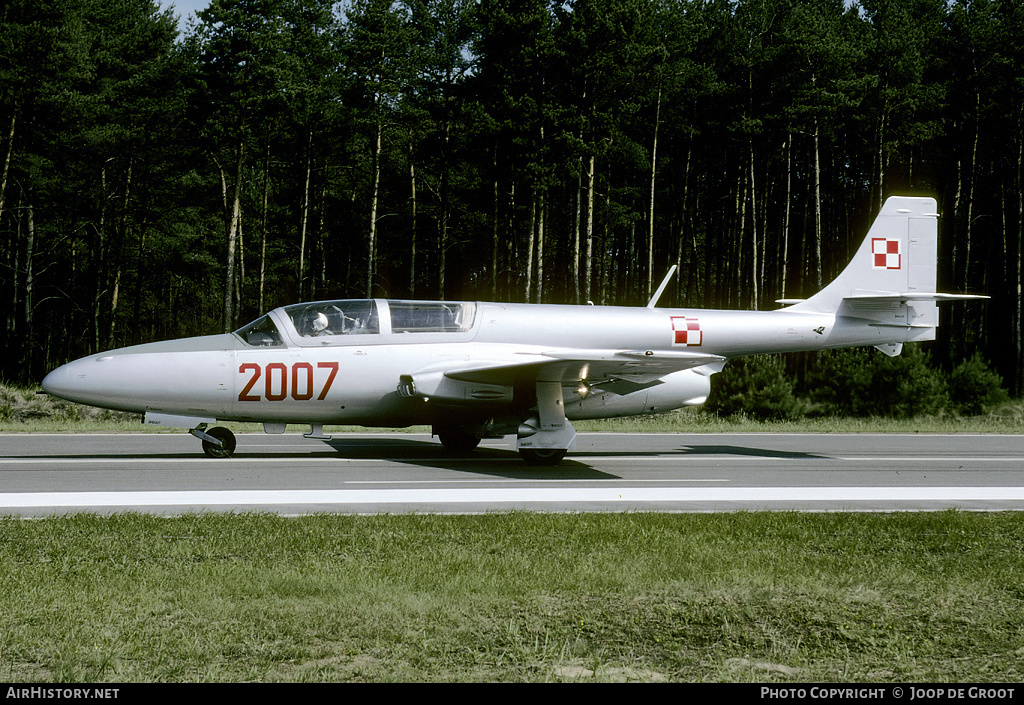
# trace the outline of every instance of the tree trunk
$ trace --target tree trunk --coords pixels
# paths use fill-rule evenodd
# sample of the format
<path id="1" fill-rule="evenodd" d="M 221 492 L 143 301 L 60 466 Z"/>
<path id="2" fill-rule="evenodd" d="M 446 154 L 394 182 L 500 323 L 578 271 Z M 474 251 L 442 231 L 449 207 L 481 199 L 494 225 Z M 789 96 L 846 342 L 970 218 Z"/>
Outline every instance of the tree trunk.
<path id="1" fill-rule="evenodd" d="M 544 229 L 546 208 L 545 195 L 544 191 L 542 190 L 539 197 L 538 214 L 537 251 L 537 272 L 536 303 L 543 303 L 544 271 L 544 262 L 545 234 Z"/>
<path id="2" fill-rule="evenodd" d="M 600 288 L 600 304 L 603 305 L 607 304 L 609 293 L 610 265 L 608 261 L 609 255 L 609 249 L 611 245 L 610 238 L 610 217 L 606 216 L 611 212 L 611 189 L 609 184 L 605 194 L 605 211 L 606 215 L 603 225 L 603 241 L 600 256 L 601 265 Z M 588 251 L 590 247 L 590 243 L 588 241 Z"/>
<path id="3" fill-rule="evenodd" d="M 887 109 L 886 102 L 884 100 L 879 121 L 878 132 L 877 155 L 877 166 L 878 172 L 877 183 L 878 195 L 877 206 L 879 211 L 884 201 L 885 193 L 884 185 L 885 173 L 884 142 L 887 118 Z"/>
<path id="4" fill-rule="evenodd" d="M 816 290 L 821 290 L 823 278 L 822 257 L 822 223 L 821 190 L 820 147 L 820 131 L 817 116 L 814 122 L 814 176 L 815 246 Z"/>
<path id="5" fill-rule="evenodd" d="M 792 133 L 788 133 L 786 141 L 786 191 L 783 219 L 782 246 L 780 266 L 780 277 L 779 296 L 784 299 L 787 295 L 787 288 L 788 255 L 790 232 L 792 168 Z"/>
<path id="6" fill-rule="evenodd" d="M 751 263 L 752 275 L 752 303 L 754 310 L 758 310 L 759 306 L 760 276 L 760 261 L 758 247 L 757 207 L 756 175 L 755 168 L 755 154 L 752 136 L 749 140 L 750 166 L 750 215 L 752 244 L 751 249 L 752 259 Z"/>
<path id="7" fill-rule="evenodd" d="M 582 158 L 578 158 L 577 162 L 578 170 L 574 200 L 575 209 L 571 253 L 572 262 L 571 267 L 572 276 L 573 302 L 578 305 L 582 303 L 581 298 L 580 266 L 581 248 L 582 175 Z"/>
<path id="8" fill-rule="evenodd" d="M 689 200 L 690 195 L 689 180 L 691 166 L 693 141 L 691 136 L 687 141 L 687 145 L 683 181 L 683 192 L 680 205 L 679 243 L 679 257 L 677 263 L 679 270 L 676 280 L 676 301 L 691 305 L 693 299 L 691 286 L 697 283 L 696 269 L 699 258 L 696 239 L 696 228 L 688 228 Z M 688 260 L 689 266 L 684 269 L 684 252 L 689 244 L 690 252 Z M 699 299 L 699 290 L 695 297 Z"/>
<path id="9" fill-rule="evenodd" d="M 537 214 L 537 194 L 535 193 L 531 203 L 531 214 L 527 247 L 526 278 L 524 297 L 524 302 L 528 304 L 531 300 L 532 290 L 532 283 L 533 263 L 535 240 L 535 233 Z"/>
<path id="10" fill-rule="evenodd" d="M 115 226 L 116 234 L 116 239 L 111 256 L 114 269 L 109 317 L 107 348 L 115 347 L 117 313 L 119 304 L 120 283 L 122 278 L 124 258 L 123 254 L 124 242 L 127 236 L 129 217 L 128 213 L 130 204 L 132 180 L 133 161 L 130 157 L 128 167 L 126 171 L 126 179 L 120 224 Z"/>
<path id="11" fill-rule="evenodd" d="M 653 133 L 649 187 L 649 198 L 647 244 L 647 265 L 645 298 L 649 301 L 653 293 L 654 231 L 654 214 L 658 133 L 662 88 L 659 81 L 656 104 L 656 110 Z"/>
<path id="12" fill-rule="evenodd" d="M 16 102 L 11 106 L 12 112 L 4 159 L 2 174 L 0 178 L 0 223 L 5 213 L 4 207 L 10 163 L 12 158 L 18 106 Z M 5 307 L 5 330 L 9 339 L 14 335 L 16 328 L 16 313 L 18 294 L 17 275 L 11 277 L 13 298 L 9 308 Z M 12 272 L 18 272 L 17 259 L 18 244 L 16 234 L 17 226 L 10 228 L 9 244 L 5 259 Z M 18 221 L 17 216 L 13 220 Z"/>
<path id="13" fill-rule="evenodd" d="M 0 177 L 0 215 L 2 215 L 5 201 L 6 186 L 8 180 L 10 163 L 12 158 L 17 114 L 17 102 L 12 107 L 11 119 L 7 139 L 7 147 L 5 151 L 2 173 Z"/>
<path id="14" fill-rule="evenodd" d="M 585 248 L 584 299 L 587 303 L 592 300 L 593 249 L 594 221 L 595 175 L 595 154 L 591 152 L 588 165 L 587 206 Z"/>
<path id="15" fill-rule="evenodd" d="M 307 134 L 307 146 L 305 175 L 300 217 L 300 244 L 298 278 L 298 289 L 300 298 L 305 298 L 307 293 L 306 282 L 306 248 L 311 181 L 313 132 L 311 125 Z"/>
<path id="16" fill-rule="evenodd" d="M 102 300 L 106 290 L 105 266 L 107 261 L 106 240 L 106 212 L 107 196 L 106 173 L 106 162 L 99 168 L 101 177 L 98 221 L 95 228 L 95 240 L 91 252 L 93 267 L 93 287 L 91 332 L 92 336 L 92 352 L 98 352 L 103 349 L 102 332 Z"/>
<path id="17" fill-rule="evenodd" d="M 1012 319 L 1014 323 L 1013 348 L 1013 358 L 1016 362 L 1011 381 L 1011 393 L 1014 398 L 1018 398 L 1024 388 L 1024 360 L 1021 355 L 1024 350 L 1024 301 L 1022 301 L 1022 284 L 1024 284 L 1024 261 L 1021 256 L 1024 249 L 1024 190 L 1024 109 L 1018 115 L 1018 151 L 1016 167 L 1016 215 L 1015 242 L 1016 250 L 1013 259 L 1010 280 L 1010 287 L 1014 294 Z"/>
<path id="18" fill-rule="evenodd" d="M 242 175 L 244 163 L 244 140 L 240 139 L 237 146 L 237 156 L 236 175 L 232 207 L 228 232 L 226 278 L 225 283 L 223 332 L 230 332 L 234 327 L 235 260 L 237 239 L 241 214 L 241 203 Z"/>
<path id="19" fill-rule="evenodd" d="M 441 299 L 445 299 L 448 237 L 451 204 L 450 197 L 449 152 L 451 123 L 446 120 L 443 145 L 441 187 L 441 210 L 438 249 L 438 295 Z"/>
<path id="20" fill-rule="evenodd" d="M 35 237 L 34 224 L 34 209 L 30 197 L 26 205 L 25 285 L 24 289 L 23 312 L 24 326 L 23 330 L 24 346 L 20 368 L 31 376 L 34 369 L 33 364 L 33 355 L 35 344 L 35 330 L 33 318 L 34 304 L 34 241 Z"/>
<path id="21" fill-rule="evenodd" d="M 261 240 L 260 265 L 258 291 L 258 312 L 263 313 L 265 304 L 264 296 L 266 269 L 266 256 L 269 186 L 270 152 L 270 141 L 268 137 L 265 148 L 265 158 L 263 170 L 263 180 L 261 214 Z"/>
<path id="22" fill-rule="evenodd" d="M 376 248 L 377 222 L 377 216 L 381 170 L 382 138 L 383 131 L 382 100 L 382 96 L 378 95 L 378 109 L 373 164 L 373 179 L 367 252 L 366 298 L 372 298 L 374 285 Z"/>
<path id="23" fill-rule="evenodd" d="M 416 276 L 417 234 L 417 189 L 415 165 L 413 159 L 413 150 L 412 143 L 410 140 L 409 149 L 410 191 L 410 255 L 409 292 L 410 298 L 415 298 Z"/>
<path id="24" fill-rule="evenodd" d="M 499 183 L 498 168 L 497 147 L 495 147 L 492 159 L 492 165 L 494 170 L 493 193 L 492 251 L 491 256 L 491 275 L 492 279 L 491 292 L 491 297 L 493 301 L 498 301 L 498 286 L 499 278 L 498 274 L 499 252 L 500 236 L 499 219 L 500 215 L 499 200 Z"/>
<path id="25" fill-rule="evenodd" d="M 735 239 L 735 265 L 732 275 L 733 285 L 731 294 L 736 297 L 729 302 L 730 307 L 739 308 L 743 306 L 743 270 L 745 265 L 744 258 L 744 248 L 746 231 L 747 193 L 748 187 L 746 169 L 742 167 L 736 183 L 735 217 L 738 221 L 738 233 Z"/>
<path id="26" fill-rule="evenodd" d="M 515 282 L 517 275 L 516 266 L 517 238 L 515 237 L 516 187 L 515 179 L 510 179 L 509 190 L 508 211 L 506 221 L 506 247 L 507 277 L 506 294 L 514 300 L 516 287 Z"/>

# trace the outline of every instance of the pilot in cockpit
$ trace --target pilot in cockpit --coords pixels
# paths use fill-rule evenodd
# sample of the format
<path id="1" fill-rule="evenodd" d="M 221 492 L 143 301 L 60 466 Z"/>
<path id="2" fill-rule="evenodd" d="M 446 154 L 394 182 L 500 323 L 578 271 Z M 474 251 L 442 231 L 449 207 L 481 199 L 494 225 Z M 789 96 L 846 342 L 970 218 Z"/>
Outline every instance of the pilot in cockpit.
<path id="1" fill-rule="evenodd" d="M 333 335 L 332 331 L 328 327 L 329 322 L 327 316 L 322 312 L 318 312 L 313 318 L 310 324 L 313 332 L 312 336 Z"/>

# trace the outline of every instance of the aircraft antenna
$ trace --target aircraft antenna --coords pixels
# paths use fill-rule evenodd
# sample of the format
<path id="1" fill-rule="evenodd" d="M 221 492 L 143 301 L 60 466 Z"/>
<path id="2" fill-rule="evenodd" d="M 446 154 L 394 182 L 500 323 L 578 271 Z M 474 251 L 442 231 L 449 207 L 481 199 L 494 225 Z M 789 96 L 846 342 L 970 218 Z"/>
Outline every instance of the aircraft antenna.
<path id="1" fill-rule="evenodd" d="M 647 305 L 647 308 L 654 308 L 657 302 L 677 269 L 677 265 L 673 264 L 650 301 Z"/>

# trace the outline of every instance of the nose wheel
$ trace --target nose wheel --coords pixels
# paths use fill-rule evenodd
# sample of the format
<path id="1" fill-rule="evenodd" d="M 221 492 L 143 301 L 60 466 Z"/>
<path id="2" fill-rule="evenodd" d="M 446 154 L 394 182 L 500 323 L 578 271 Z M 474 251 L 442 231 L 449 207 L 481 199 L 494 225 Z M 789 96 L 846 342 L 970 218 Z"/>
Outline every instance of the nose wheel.
<path id="1" fill-rule="evenodd" d="M 201 439 L 204 452 L 210 458 L 226 458 L 231 456 L 236 448 L 236 437 L 229 429 L 222 427 L 215 427 L 208 430 L 203 425 L 190 430 L 191 434 Z"/>

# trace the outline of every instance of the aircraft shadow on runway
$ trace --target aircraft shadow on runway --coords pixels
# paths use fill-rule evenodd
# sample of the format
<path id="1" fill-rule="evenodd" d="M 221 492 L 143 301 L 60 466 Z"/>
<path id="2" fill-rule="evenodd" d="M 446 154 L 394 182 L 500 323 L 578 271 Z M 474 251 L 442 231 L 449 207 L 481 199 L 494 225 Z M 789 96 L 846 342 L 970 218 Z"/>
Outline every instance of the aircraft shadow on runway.
<path id="1" fill-rule="evenodd" d="M 423 441 L 412 439 L 370 439 L 346 438 L 326 441 L 340 456 L 350 459 L 381 459 L 426 467 L 447 469 L 470 473 L 524 479 L 619 479 L 619 475 L 598 470 L 570 454 L 558 466 L 537 468 L 523 464 L 516 452 L 510 449 L 485 447 L 463 454 L 452 453 L 433 441 Z M 828 455 L 811 452 L 717 444 L 687 444 L 672 452 L 683 458 L 695 456 L 730 456 L 801 460 L 830 459 Z M 584 450 L 576 452 L 590 457 L 611 458 L 641 457 L 647 455 L 664 455 L 664 451 L 654 450 L 635 449 L 616 451 Z"/>
<path id="2" fill-rule="evenodd" d="M 684 455 L 726 455 L 801 460 L 802 459 L 831 459 L 831 456 L 823 454 L 803 451 L 791 451 L 730 445 L 707 445 L 687 444 L 680 447 L 679 452 Z"/>
<path id="3" fill-rule="evenodd" d="M 789 451 L 766 448 L 749 447 L 732 445 L 709 445 L 685 444 L 674 450 L 646 450 L 635 448 L 624 450 L 585 450 L 585 456 L 605 458 L 640 458 L 646 456 L 656 456 L 677 455 L 681 458 L 688 456 L 734 456 L 800 460 L 827 459 L 834 459 L 829 455 L 800 451 Z M 572 459 L 571 452 L 567 459 Z"/>
<path id="4" fill-rule="evenodd" d="M 520 479 L 619 479 L 617 475 L 600 471 L 569 456 L 558 465 L 551 467 L 536 467 L 525 464 L 513 449 L 483 447 L 464 453 L 453 453 L 434 441 L 421 441 L 413 439 L 370 439 L 346 438 L 324 441 L 339 455 L 347 459 L 379 459 L 406 464 L 482 475 Z"/>
<path id="5" fill-rule="evenodd" d="M 289 458 L 340 458 L 354 460 L 382 460 L 411 465 L 482 475 L 522 479 L 620 479 L 618 474 L 596 469 L 579 456 L 607 459 L 676 455 L 682 460 L 701 456 L 725 456 L 801 460 L 830 459 L 829 454 L 721 444 L 684 444 L 674 450 L 634 448 L 619 450 L 580 449 L 570 454 L 557 466 L 537 467 L 525 464 L 512 448 L 480 447 L 470 452 L 460 454 L 447 450 L 438 441 L 374 436 L 370 438 L 336 438 L 324 441 L 326 448 L 317 451 L 315 445 L 308 450 L 279 452 L 265 450 L 254 452 L 241 445 L 234 457 L 237 461 L 249 457 L 274 457 L 285 461 Z M 72 459 L 106 460 L 147 459 L 179 459 L 184 463 L 204 456 L 193 452 L 162 452 L 156 453 L 134 450 L 127 452 L 89 452 L 46 455 L 51 460 Z M 7 457 L 38 458 L 37 454 L 21 456 L 13 455 Z"/>

